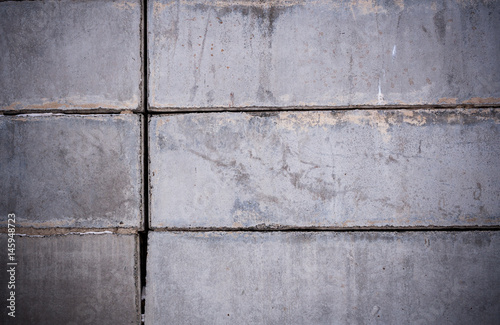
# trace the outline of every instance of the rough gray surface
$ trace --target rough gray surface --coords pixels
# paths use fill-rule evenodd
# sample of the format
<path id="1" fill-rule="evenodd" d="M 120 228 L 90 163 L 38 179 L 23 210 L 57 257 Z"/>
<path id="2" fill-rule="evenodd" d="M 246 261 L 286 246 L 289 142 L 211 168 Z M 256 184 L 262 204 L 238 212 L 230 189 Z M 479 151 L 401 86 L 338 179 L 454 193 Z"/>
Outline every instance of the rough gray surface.
<path id="1" fill-rule="evenodd" d="M 7 213 L 16 213 L 18 226 L 44 227 L 132 227 L 139 228 L 142 224 L 142 190 L 141 121 L 140 116 L 129 114 L 117 115 L 32 115 L 0 116 L 0 199 L 0 225 L 6 225 Z"/>
<path id="2" fill-rule="evenodd" d="M 71 235 L 43 237 L 16 237 L 16 255 L 17 259 L 15 296 L 16 300 L 16 319 L 7 316 L 6 302 L 9 294 L 7 289 L 8 275 L 4 261 L 7 261 L 7 234 L 0 234 L 0 258 L 4 269 L 0 274 L 0 290 L 2 305 L 0 316 L 3 324 L 140 324 L 140 315 L 138 289 L 138 246 L 137 235 Z"/>
<path id="3" fill-rule="evenodd" d="M 151 227 L 249 227 L 261 224 L 300 227 L 413 226 L 446 226 L 499 225 L 500 219 L 500 122 L 498 109 L 449 110 L 335 111 L 263 113 L 214 113 L 153 116 L 150 122 Z"/>
<path id="4" fill-rule="evenodd" d="M 356 232 L 352 233 L 314 232 L 227 232 L 188 233 L 152 232 L 149 241 L 146 310 L 146 324 L 498 324 L 500 320 L 500 274 L 497 269 L 500 262 L 500 235 L 496 232 Z"/>
<path id="5" fill-rule="evenodd" d="M 326 0 L 218 1 L 196 0 L 153 0 L 148 2 L 149 60 L 149 103 L 152 107 L 169 108 L 280 106 L 314 106 L 444 104 L 467 103 L 473 104 L 500 103 L 500 1 L 464 1 L 454 0 L 422 1 L 397 0 L 393 1 L 371 0 L 332 1 Z"/>
<path id="6" fill-rule="evenodd" d="M 119 0 L 115 1 L 99 0 L 90 1 L 70 0 L 55 1 L 46 0 L 42 1 L 0 1 L 0 110 L 93 109 L 99 108 L 116 109 L 139 109 L 141 97 L 141 5 L 139 0 Z"/>

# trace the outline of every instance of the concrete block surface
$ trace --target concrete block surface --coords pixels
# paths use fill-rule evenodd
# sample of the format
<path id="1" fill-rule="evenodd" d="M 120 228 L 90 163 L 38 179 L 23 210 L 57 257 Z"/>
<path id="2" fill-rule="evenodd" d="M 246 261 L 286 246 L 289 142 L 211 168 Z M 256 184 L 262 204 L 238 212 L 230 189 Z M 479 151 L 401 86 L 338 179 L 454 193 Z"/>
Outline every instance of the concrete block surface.
<path id="1" fill-rule="evenodd" d="M 150 121 L 151 226 L 155 228 L 251 227 L 263 225 L 274 227 L 342 227 L 485 226 L 498 225 L 500 220 L 500 141 L 499 109 L 450 110 L 332 111 L 265 113 L 214 113 L 153 116 Z"/>
<path id="2" fill-rule="evenodd" d="M 151 232 L 149 239 L 146 309 L 146 324 L 497 324 L 500 320 L 500 274 L 497 269 L 500 262 L 500 235 L 496 232 L 471 232 L 237 232 Z"/>
<path id="3" fill-rule="evenodd" d="M 477 104 L 500 103 L 500 1 L 461 1 L 457 0 L 421 1 L 346 0 L 342 1 L 318 0 L 273 0 L 269 1 L 151 0 L 148 5 L 149 106 L 160 110 L 181 109 L 259 107 L 281 107 L 373 105 Z"/>
<path id="4" fill-rule="evenodd" d="M 95 109 L 101 108 L 116 110 L 122 109 L 135 110 L 140 109 L 142 73 L 141 52 L 141 0 L 119 0 L 115 1 L 99 0 L 93 1 L 67 0 L 57 1 L 45 0 L 43 1 L 0 1 L 0 73 L 0 111 L 15 110 L 27 111 L 32 110 L 40 111 L 54 109 L 62 110 Z"/>
<path id="5" fill-rule="evenodd" d="M 25 237 L 15 236 L 16 244 L 15 300 L 16 300 L 15 318 L 8 316 L 6 305 L 10 292 L 7 287 L 10 275 L 4 269 L 0 274 L 0 293 L 3 304 L 0 314 L 3 324 L 140 324 L 140 318 L 138 260 L 138 241 L 136 235 L 101 234 L 103 235 L 68 235 L 41 237 Z M 0 234 L 0 259 L 5 268 L 7 258 L 7 234 Z"/>
<path id="6" fill-rule="evenodd" d="M 52 115 L 32 115 L 0 116 L 0 197 L 0 211 L 5 212 L 0 215 L 0 225 L 7 224 L 7 213 L 15 213 L 17 217 L 17 225 L 25 227 L 47 228 L 54 227 L 88 227 L 92 228 L 123 227 L 138 228 L 142 226 L 142 136 L 141 117 L 130 114 L 108 115 Z"/>

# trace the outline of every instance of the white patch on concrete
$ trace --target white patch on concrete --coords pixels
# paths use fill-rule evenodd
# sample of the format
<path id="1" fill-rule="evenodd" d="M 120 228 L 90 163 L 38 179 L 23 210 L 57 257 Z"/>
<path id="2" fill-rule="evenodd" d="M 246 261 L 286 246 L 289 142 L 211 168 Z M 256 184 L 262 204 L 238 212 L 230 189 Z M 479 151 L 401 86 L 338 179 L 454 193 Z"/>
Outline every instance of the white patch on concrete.
<path id="1" fill-rule="evenodd" d="M 64 115 L 59 113 L 58 114 L 50 113 L 31 113 L 33 114 L 27 113 L 29 114 L 20 114 L 15 116 L 22 117 L 32 117 L 47 116 L 60 115 Z"/>
<path id="2" fill-rule="evenodd" d="M 45 237 L 47 236 L 41 235 L 33 235 L 21 234 L 17 233 L 14 235 L 22 237 Z"/>
<path id="3" fill-rule="evenodd" d="M 381 83 L 379 78 L 378 87 L 378 104 L 383 104 L 384 98 L 384 97 L 381 91 Z"/>
<path id="4" fill-rule="evenodd" d="M 27 237 L 44 237 L 58 235 L 56 236 L 65 235 L 63 236 L 70 235 L 98 235 L 109 234 L 113 234 L 113 232 L 109 231 L 103 231 L 99 232 L 71 232 L 62 234 L 40 235 L 34 235 L 17 233 L 15 234 L 16 236 Z"/>
<path id="5" fill-rule="evenodd" d="M 104 231 L 100 232 L 70 232 L 63 235 L 98 235 L 109 234 L 113 234 L 113 232 L 109 231 Z"/>

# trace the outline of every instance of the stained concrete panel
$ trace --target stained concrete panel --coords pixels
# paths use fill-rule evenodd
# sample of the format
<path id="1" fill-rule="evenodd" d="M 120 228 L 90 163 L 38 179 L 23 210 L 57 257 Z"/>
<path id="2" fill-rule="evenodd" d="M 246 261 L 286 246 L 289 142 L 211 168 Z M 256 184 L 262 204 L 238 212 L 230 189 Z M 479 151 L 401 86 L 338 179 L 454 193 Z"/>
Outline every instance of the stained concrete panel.
<path id="1" fill-rule="evenodd" d="M 8 316 L 7 299 L 11 296 L 6 284 L 10 281 L 6 266 L 7 256 L 7 234 L 0 234 L 0 259 L 4 268 L 0 274 L 0 290 L 2 305 L 0 316 L 4 324 L 140 324 L 140 310 L 138 288 L 138 243 L 137 236 L 108 234 L 96 235 L 69 235 L 41 237 L 25 237 L 15 236 L 16 252 L 15 294 L 16 306 L 15 318 Z"/>
<path id="2" fill-rule="evenodd" d="M 500 262 L 500 235 L 496 232 L 306 232 L 151 232 L 149 239 L 146 310 L 146 324 L 415 324 L 497 324 L 500 320 L 500 274 L 497 267 Z"/>
<path id="3" fill-rule="evenodd" d="M 496 1 L 466 1 L 450 0 L 428 1 L 378 1 L 280 0 L 264 1 L 154 0 L 148 2 L 149 106 L 161 109 L 189 109 L 222 107 L 227 109 L 247 107 L 382 105 L 469 104 L 500 103 L 500 3 Z"/>
<path id="4" fill-rule="evenodd" d="M 140 227 L 142 223 L 142 136 L 141 117 L 130 114 L 106 115 L 52 115 L 32 115 L 0 116 L 0 199 L 0 211 L 4 212 L 0 217 L 0 225 L 7 223 L 7 213 L 16 213 L 18 225 L 28 227 L 93 227 L 97 228 L 116 227 Z"/>
<path id="5" fill-rule="evenodd" d="M 125 109 L 140 109 L 142 75 L 141 52 L 141 1 L 137 0 L 55 1 L 46 0 L 42 1 L 0 1 L 0 73 L 0 110 L 42 110 L 54 109 L 65 110 L 106 108 L 114 110 Z"/>
<path id="6" fill-rule="evenodd" d="M 500 219 L 500 122 L 498 109 L 452 109 L 448 110 L 387 110 L 323 111 L 266 113 L 212 113 L 153 116 L 150 121 L 151 226 L 155 228 L 250 227 L 356 227 L 481 226 L 499 225 Z"/>

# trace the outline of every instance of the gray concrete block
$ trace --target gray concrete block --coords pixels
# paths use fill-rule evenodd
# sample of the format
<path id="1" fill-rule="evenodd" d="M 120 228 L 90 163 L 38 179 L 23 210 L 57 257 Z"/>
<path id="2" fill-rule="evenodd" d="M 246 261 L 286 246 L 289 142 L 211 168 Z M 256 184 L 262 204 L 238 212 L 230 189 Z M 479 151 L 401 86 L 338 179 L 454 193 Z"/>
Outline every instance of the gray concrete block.
<path id="1" fill-rule="evenodd" d="M 223 227 L 236 228 L 257 226 L 262 224 L 285 227 L 343 227 L 488 226 L 500 224 L 500 128 L 499 109 L 443 109 L 439 110 L 374 110 L 259 113 L 212 113 L 153 116 L 150 121 L 151 227 Z"/>
<path id="2" fill-rule="evenodd" d="M 65 110 L 106 108 L 114 110 L 123 109 L 140 109 L 142 73 L 141 52 L 141 0 L 119 0 L 115 1 L 99 0 L 92 1 L 68 0 L 57 1 L 45 0 L 43 1 L 14 1 L 0 2 L 0 69 L 0 111 L 11 110 L 34 110 L 41 111 L 51 109 Z"/>
<path id="3" fill-rule="evenodd" d="M 146 324 L 498 324 L 500 320 L 500 274 L 497 269 L 500 262 L 500 235 L 496 232 L 315 232 L 151 232 L 149 242 L 146 308 Z"/>
<path id="4" fill-rule="evenodd" d="M 136 235 L 116 235 L 112 234 L 96 235 L 69 235 L 42 237 L 23 237 L 15 236 L 17 265 L 15 267 L 15 318 L 8 316 L 7 301 L 10 297 L 10 291 L 7 286 L 10 275 L 6 272 L 7 250 L 7 234 L 0 234 L 0 259 L 4 268 L 0 274 L 0 290 L 2 305 L 0 316 L 3 324 L 140 324 L 138 258 L 138 241 Z"/>
<path id="5" fill-rule="evenodd" d="M 276 0 L 266 1 L 153 0 L 148 2 L 149 105 L 164 109 L 189 108 L 283 106 L 409 105 L 466 103 L 473 104 L 500 103 L 500 3 L 496 1 L 466 1 L 450 0 L 428 1 L 381 1 Z"/>
<path id="6" fill-rule="evenodd" d="M 32 115 L 0 116 L 0 199 L 0 211 L 5 211 L 0 217 L 0 225 L 5 225 L 7 221 L 7 213 L 16 213 L 18 226 L 43 228 L 58 227 L 93 227 L 97 228 L 116 227 L 142 227 L 142 129 L 140 116 L 130 114 L 108 115 L 49 115 Z"/>

